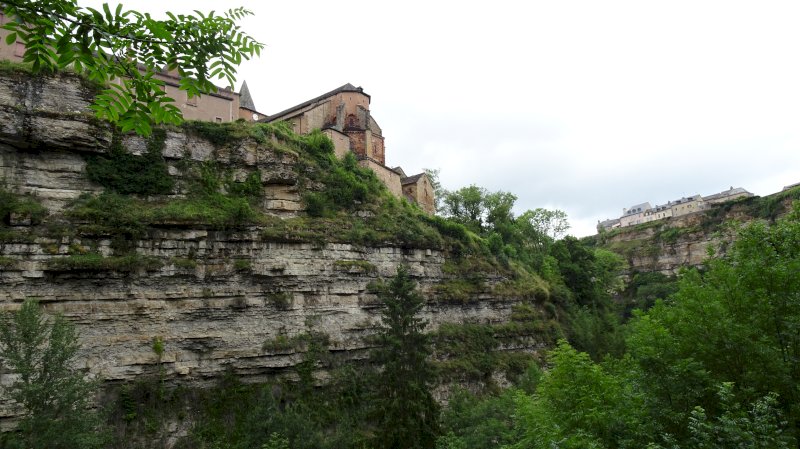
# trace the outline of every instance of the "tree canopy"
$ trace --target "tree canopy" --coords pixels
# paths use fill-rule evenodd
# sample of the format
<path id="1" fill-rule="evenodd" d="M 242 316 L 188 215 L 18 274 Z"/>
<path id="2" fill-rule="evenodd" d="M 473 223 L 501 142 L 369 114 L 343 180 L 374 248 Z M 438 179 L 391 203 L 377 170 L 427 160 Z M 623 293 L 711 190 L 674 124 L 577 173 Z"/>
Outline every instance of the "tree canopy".
<path id="1" fill-rule="evenodd" d="M 236 22 L 253 13 L 243 8 L 230 9 L 221 15 L 213 13 L 175 14 L 167 13 L 169 19 L 159 20 L 146 13 L 125 9 L 119 4 L 114 10 L 104 3 L 102 10 L 80 7 L 75 0 L 3 0 L 3 12 L 10 20 L 2 27 L 10 32 L 6 39 L 7 43 L 22 42 L 26 48 L 23 61 L 30 64 L 34 73 L 51 72 L 69 67 L 105 87 L 96 97 L 93 108 L 99 118 L 118 123 L 123 131 L 132 130 L 148 136 L 154 123 L 178 123 L 183 119 L 180 111 L 162 89 L 163 83 L 153 75 L 163 70 L 176 70 L 180 78 L 180 89 L 192 96 L 217 91 L 212 79 L 224 79 L 232 88 L 237 66 L 243 60 L 260 54 L 263 45 L 242 31 Z"/>

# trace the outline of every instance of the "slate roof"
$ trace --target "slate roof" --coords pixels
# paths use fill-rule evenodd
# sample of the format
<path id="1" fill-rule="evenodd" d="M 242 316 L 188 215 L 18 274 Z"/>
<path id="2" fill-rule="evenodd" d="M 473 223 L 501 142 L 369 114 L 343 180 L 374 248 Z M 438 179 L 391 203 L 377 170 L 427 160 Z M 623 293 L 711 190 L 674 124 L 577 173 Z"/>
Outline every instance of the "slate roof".
<path id="1" fill-rule="evenodd" d="M 634 214 L 638 213 L 643 212 L 652 208 L 649 202 L 645 202 L 645 203 L 638 204 L 630 207 L 630 208 L 626 210 L 623 216 L 633 215 Z"/>
<path id="2" fill-rule="evenodd" d="M 244 80 L 241 89 L 239 93 L 240 97 L 240 107 L 248 109 L 252 111 L 256 111 L 255 105 L 246 82 Z"/>
<path id="3" fill-rule="evenodd" d="M 416 175 L 411 176 L 407 177 L 401 179 L 401 184 L 404 185 L 415 183 L 425 174 L 424 172 Z"/>
<path id="4" fill-rule="evenodd" d="M 693 201 L 699 201 L 705 199 L 698 194 L 687 197 L 684 197 L 680 199 L 672 201 L 668 204 L 673 204 L 671 205 L 686 203 Z"/>
<path id="5" fill-rule="evenodd" d="M 356 92 L 361 93 L 370 98 L 371 98 L 368 94 L 364 93 L 362 87 L 357 87 L 349 83 L 345 84 L 329 92 L 297 105 L 275 114 L 269 116 L 263 119 L 264 122 L 269 122 L 279 117 L 286 115 L 315 103 L 342 92 Z"/>
<path id="6" fill-rule="evenodd" d="M 602 221 L 598 223 L 598 226 L 606 228 L 608 228 L 616 224 L 620 223 L 620 218 L 615 218 L 617 219 L 609 219 Z"/>
<path id="7" fill-rule="evenodd" d="M 735 188 L 731 187 L 730 189 L 725 191 L 710 195 L 702 198 L 707 201 L 715 200 L 735 195 L 744 193 L 745 194 L 749 194 L 751 193 L 742 188 Z"/>

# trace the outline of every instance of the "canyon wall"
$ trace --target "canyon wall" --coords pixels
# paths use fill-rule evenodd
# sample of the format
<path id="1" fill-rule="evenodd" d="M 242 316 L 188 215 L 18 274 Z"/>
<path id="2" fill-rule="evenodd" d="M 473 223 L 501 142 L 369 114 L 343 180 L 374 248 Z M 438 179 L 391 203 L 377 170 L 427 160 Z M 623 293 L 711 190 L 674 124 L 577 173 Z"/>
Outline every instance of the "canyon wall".
<path id="1" fill-rule="evenodd" d="M 154 263 L 98 267 L 74 266 L 57 262 L 87 252 L 113 258 L 114 236 L 98 234 L 89 235 L 75 227 L 93 224 L 64 219 L 64 212 L 75 200 L 104 190 L 86 177 L 86 159 L 92 155 L 108 153 L 113 141 L 110 125 L 95 120 L 88 106 L 94 90 L 75 75 L 32 78 L 28 74 L 12 72 L 0 76 L 0 187 L 15 194 L 28 195 L 45 206 L 49 214 L 40 222 L 23 215 L 12 215 L 0 231 L 0 310 L 14 310 L 27 298 L 37 298 L 47 311 L 61 313 L 77 325 L 82 347 L 78 363 L 90 374 L 107 382 L 128 382 L 144 374 L 163 373 L 167 381 L 203 386 L 230 369 L 246 381 L 257 382 L 273 376 L 292 376 L 290 368 L 303 357 L 299 348 L 278 344 L 309 331 L 324 332 L 330 337 L 330 352 L 352 360 L 365 357 L 370 345 L 363 339 L 379 324 L 380 306 L 369 284 L 394 275 L 399 264 L 407 264 L 421 291 L 432 299 L 422 313 L 434 330 L 440 323 L 501 323 L 509 320 L 511 309 L 520 299 L 493 295 L 491 286 L 503 280 L 500 276 L 486 278 L 486 290 L 464 303 L 436 301 L 435 286 L 452 275 L 443 270 L 447 255 L 440 249 L 346 243 L 306 242 L 271 236 L 268 225 L 255 225 L 226 230 L 194 224 L 164 222 L 148 228 L 132 245 L 135 256 Z M 259 209 L 270 217 L 286 218 L 303 214 L 300 187 L 303 178 L 296 153 L 276 150 L 275 137 L 265 143 L 247 137 L 231 145 L 217 145 L 178 128 L 166 132 L 161 150 L 170 174 L 179 181 L 171 197 L 185 197 L 183 165 L 211 162 L 224 165 L 237 180 L 258 169 L 264 194 Z M 128 153 L 141 154 L 147 150 L 147 140 L 129 134 L 122 143 Z M 14 416 L 15 410 L 5 401 L 0 408 L 0 419 Z M 521 350 L 536 351 L 542 344 L 533 339 Z M 10 382 L 14 374 L 0 370 L 4 382 Z M 154 341 L 163 341 L 163 352 L 154 349 Z"/>

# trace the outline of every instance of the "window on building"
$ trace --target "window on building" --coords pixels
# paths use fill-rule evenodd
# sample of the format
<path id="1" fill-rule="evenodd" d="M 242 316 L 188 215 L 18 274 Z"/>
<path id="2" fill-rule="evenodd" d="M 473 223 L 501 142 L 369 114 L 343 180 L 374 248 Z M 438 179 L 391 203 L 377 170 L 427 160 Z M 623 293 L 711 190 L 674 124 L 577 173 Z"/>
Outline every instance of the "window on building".
<path id="1" fill-rule="evenodd" d="M 23 57 L 25 53 L 25 45 L 22 43 L 18 42 L 15 44 L 14 51 L 14 56 L 17 57 Z"/>
<path id="2" fill-rule="evenodd" d="M 215 122 L 218 123 L 222 123 L 222 117 L 217 117 L 219 116 L 215 117 Z"/>
<path id="3" fill-rule="evenodd" d="M 198 98 L 200 97 L 196 96 L 190 97 L 187 95 L 186 105 L 197 107 Z"/>

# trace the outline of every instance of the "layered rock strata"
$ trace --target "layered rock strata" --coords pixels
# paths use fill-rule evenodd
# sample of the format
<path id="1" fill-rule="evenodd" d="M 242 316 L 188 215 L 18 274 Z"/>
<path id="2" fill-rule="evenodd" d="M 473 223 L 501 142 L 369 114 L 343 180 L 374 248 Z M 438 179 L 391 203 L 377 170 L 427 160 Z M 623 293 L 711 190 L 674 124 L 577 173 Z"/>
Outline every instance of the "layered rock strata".
<path id="1" fill-rule="evenodd" d="M 47 229 L 78 196 L 102 192 L 102 187 L 89 181 L 85 172 L 87 155 L 108 152 L 113 137 L 109 126 L 94 119 L 88 106 L 94 93 L 76 77 L 32 78 L 23 74 L 0 76 L 0 179 L 6 191 L 34 195 L 49 211 L 49 219 L 38 225 L 22 217 L 12 217 L 7 236 L 0 240 L 0 256 L 8 263 L 0 264 L 0 310 L 15 309 L 25 298 L 38 298 L 48 311 L 60 312 L 77 325 L 82 347 L 78 363 L 90 373 L 106 381 L 125 382 L 144 374 L 163 373 L 166 379 L 201 386 L 230 369 L 247 381 L 259 381 L 275 375 L 287 375 L 302 356 L 300 349 L 269 342 L 286 341 L 309 331 L 322 332 L 330 336 L 330 350 L 350 359 L 364 357 L 370 347 L 363 337 L 379 323 L 379 305 L 368 284 L 395 274 L 399 264 L 406 264 L 426 295 L 443 279 L 444 253 L 436 249 L 278 242 L 265 239 L 260 226 L 224 231 L 201 226 L 168 223 L 151 227 L 133 244 L 136 255 L 159 263 L 122 270 L 62 266 L 51 262 L 87 250 L 107 256 L 114 254 L 112 237 L 48 234 Z M 167 132 L 162 151 L 170 173 L 180 182 L 186 161 L 223 163 L 237 179 L 259 170 L 264 192 L 262 211 L 277 216 L 294 216 L 302 211 L 296 155 L 246 138 L 233 145 L 217 147 L 199 137 L 176 130 Z M 488 277 L 486 291 L 467 304 L 429 303 L 423 314 L 432 329 L 444 322 L 502 323 L 508 320 L 515 299 L 493 297 L 490 286 L 501 279 Z M 145 152 L 145 140 L 129 135 L 122 144 L 133 154 Z M 0 408 L 0 418 L 13 416 L 15 410 L 5 401 Z M 173 197 L 185 195 L 179 182 Z M 538 343 L 533 340 L 524 350 L 536 350 Z M 154 341 L 163 342 L 163 352 L 154 348 Z M 2 372 L 4 382 L 10 381 L 10 373 Z"/>

